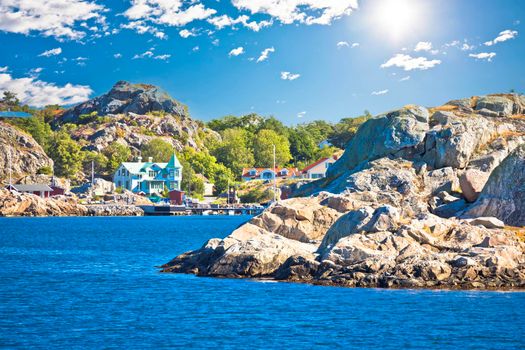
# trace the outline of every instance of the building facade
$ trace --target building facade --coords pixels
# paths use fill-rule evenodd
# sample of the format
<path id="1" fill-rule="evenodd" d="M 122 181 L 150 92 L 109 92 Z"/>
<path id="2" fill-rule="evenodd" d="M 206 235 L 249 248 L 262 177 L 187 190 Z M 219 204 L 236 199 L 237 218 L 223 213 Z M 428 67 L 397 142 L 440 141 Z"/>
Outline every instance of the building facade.
<path id="1" fill-rule="evenodd" d="M 316 179 L 325 178 L 327 170 L 331 165 L 337 161 L 337 156 L 333 156 L 328 158 L 322 158 L 315 162 L 316 163 L 311 164 L 302 170 L 302 177 L 306 179 Z"/>
<path id="2" fill-rule="evenodd" d="M 296 178 L 300 178 L 301 174 L 297 168 L 274 168 L 276 169 L 268 168 L 243 168 L 242 181 L 263 180 L 283 179 Z"/>
<path id="3" fill-rule="evenodd" d="M 166 187 L 169 191 L 176 190 L 180 191 L 182 178 L 182 166 L 174 153 L 167 163 L 153 163 L 151 158 L 146 162 L 142 162 L 140 156 L 137 162 L 126 162 L 122 163 L 114 174 L 113 181 L 116 187 L 126 189 L 135 193 L 143 193 L 147 195 L 161 194 Z"/>

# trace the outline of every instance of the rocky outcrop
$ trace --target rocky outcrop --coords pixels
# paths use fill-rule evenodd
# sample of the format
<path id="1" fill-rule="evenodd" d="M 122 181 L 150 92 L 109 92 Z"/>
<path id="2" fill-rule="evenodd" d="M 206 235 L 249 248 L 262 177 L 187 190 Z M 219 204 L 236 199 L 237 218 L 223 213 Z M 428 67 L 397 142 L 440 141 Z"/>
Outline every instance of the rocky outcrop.
<path id="1" fill-rule="evenodd" d="M 464 217 L 492 216 L 503 220 L 506 224 L 514 226 L 525 226 L 525 143 L 511 153 L 491 174 L 480 196 L 473 206 L 466 211 Z"/>
<path id="2" fill-rule="evenodd" d="M 16 192 L 4 189 L 0 189 L 0 216 L 76 216 L 141 216 L 144 214 L 143 210 L 133 205 L 117 204 L 87 205 L 80 204 L 77 197 L 73 196 L 57 196 L 50 198 L 42 198 L 36 195 Z"/>
<path id="3" fill-rule="evenodd" d="M 441 107 L 429 109 L 411 106 L 373 118 L 362 125 L 341 159 L 329 170 L 327 178 L 300 187 L 297 192 L 301 197 L 275 203 L 264 212 L 223 239 L 213 239 L 199 249 L 182 255 L 161 267 L 164 272 L 194 273 L 199 275 L 237 277 L 260 277 L 329 285 L 401 288 L 469 288 L 504 289 L 525 288 L 525 256 L 524 229 L 507 226 L 525 226 L 524 190 L 525 118 L 517 114 L 523 112 L 525 104 L 519 95 L 492 95 L 483 97 L 452 101 Z"/>
<path id="4" fill-rule="evenodd" d="M 170 97 L 169 94 L 160 88 L 153 85 L 143 84 L 134 84 L 124 81 L 118 81 L 108 93 L 100 96 L 78 105 L 71 109 L 67 110 L 59 121 L 64 123 L 71 122 L 78 122 L 79 116 L 94 113 L 100 116 L 112 114 L 123 114 L 128 113 L 145 114 L 149 112 L 160 111 L 182 117 L 187 117 L 187 107 Z"/>
<path id="5" fill-rule="evenodd" d="M 42 148 L 30 135 L 23 132 L 11 125 L 0 121 L 0 180 L 4 180 L 8 178 L 9 174 L 9 157 L 11 157 L 11 170 L 15 181 L 25 176 L 31 175 L 35 175 L 40 171 L 47 170 L 51 170 L 53 166 L 53 162 L 46 154 Z"/>
<path id="6" fill-rule="evenodd" d="M 0 189 L 0 216 L 83 216 L 87 215 L 88 211 L 86 207 L 79 204 L 75 197 L 61 196 L 45 199 L 35 195 L 22 193 L 12 192 L 4 189 Z"/>
<path id="7" fill-rule="evenodd" d="M 86 216 L 144 216 L 144 211 L 140 208 L 133 205 L 109 204 L 105 204 L 103 205 L 89 205 L 85 206 L 87 210 Z"/>

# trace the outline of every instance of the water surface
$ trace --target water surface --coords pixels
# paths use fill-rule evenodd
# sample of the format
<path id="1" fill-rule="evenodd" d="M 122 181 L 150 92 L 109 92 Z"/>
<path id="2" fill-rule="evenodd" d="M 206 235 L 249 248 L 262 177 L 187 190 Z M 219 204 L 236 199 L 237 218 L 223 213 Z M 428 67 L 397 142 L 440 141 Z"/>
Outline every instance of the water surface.
<path id="1" fill-rule="evenodd" d="M 0 218 L 0 348 L 57 348 L 64 349 L 87 348 L 255 348 L 358 348 L 521 349 L 525 348 L 525 293 L 388 290 L 335 288 L 286 283 L 268 283 L 246 280 L 200 278 L 188 275 L 160 274 L 155 266 L 166 262 L 178 254 L 198 247 L 209 238 L 225 236 L 249 217 L 132 217 L 126 218 Z"/>

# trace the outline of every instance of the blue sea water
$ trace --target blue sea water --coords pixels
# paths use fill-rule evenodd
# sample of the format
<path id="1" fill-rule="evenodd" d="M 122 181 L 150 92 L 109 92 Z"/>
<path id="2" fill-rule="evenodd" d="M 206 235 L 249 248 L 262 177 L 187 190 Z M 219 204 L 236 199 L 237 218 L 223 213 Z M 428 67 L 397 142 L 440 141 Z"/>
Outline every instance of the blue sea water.
<path id="1" fill-rule="evenodd" d="M 175 274 L 160 274 L 155 266 L 166 262 L 178 254 L 198 247 L 208 238 L 225 236 L 249 217 L 141 217 L 137 218 L 0 218 L 0 348 L 81 349 L 241 348 L 245 349 L 354 348 L 525 349 L 525 293 L 350 289 L 299 284 L 204 278 Z"/>

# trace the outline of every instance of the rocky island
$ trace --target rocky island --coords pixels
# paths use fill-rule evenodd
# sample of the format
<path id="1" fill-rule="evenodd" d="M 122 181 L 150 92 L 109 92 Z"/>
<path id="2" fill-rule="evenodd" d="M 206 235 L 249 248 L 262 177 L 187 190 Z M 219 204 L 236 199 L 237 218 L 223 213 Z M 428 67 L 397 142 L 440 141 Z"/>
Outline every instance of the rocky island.
<path id="1" fill-rule="evenodd" d="M 434 109 L 411 105 L 376 117 L 363 123 L 346 148 L 344 154 L 329 170 L 326 178 L 295 188 L 295 198 L 277 202 L 223 239 L 211 239 L 199 249 L 182 254 L 161 267 L 163 272 L 189 273 L 201 276 L 266 279 L 352 287 L 478 289 L 525 289 L 525 106 L 525 97 L 513 94 L 499 94 L 454 100 Z"/>

